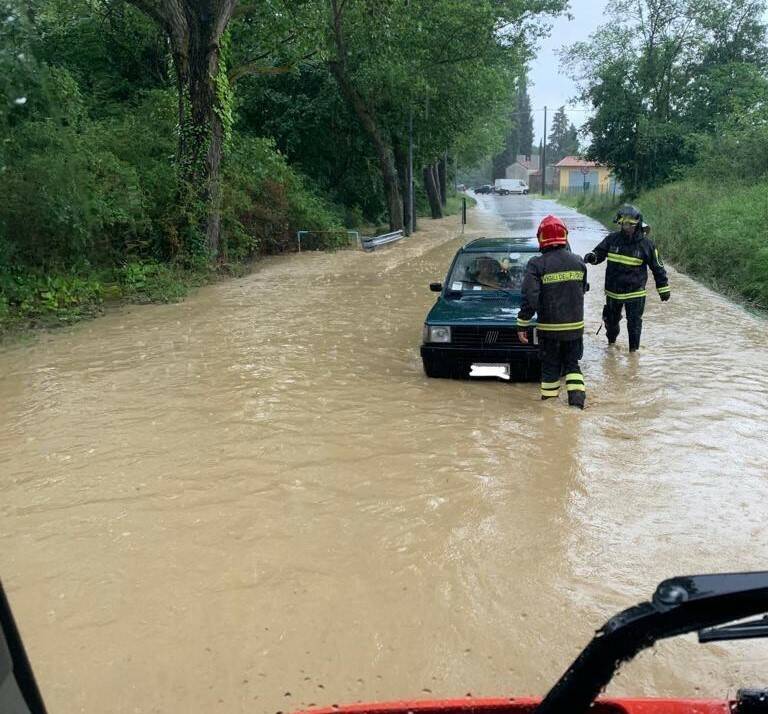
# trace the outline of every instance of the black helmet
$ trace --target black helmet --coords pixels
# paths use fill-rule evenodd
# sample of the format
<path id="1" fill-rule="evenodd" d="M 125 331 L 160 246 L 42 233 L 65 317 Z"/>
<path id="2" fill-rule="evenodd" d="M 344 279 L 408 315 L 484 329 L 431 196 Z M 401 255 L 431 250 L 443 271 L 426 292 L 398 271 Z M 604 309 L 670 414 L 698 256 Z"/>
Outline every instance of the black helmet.
<path id="1" fill-rule="evenodd" d="M 642 213 L 634 206 L 629 204 L 624 204 L 619 208 L 613 223 L 619 224 L 628 223 L 637 225 L 641 225 L 643 221 Z"/>

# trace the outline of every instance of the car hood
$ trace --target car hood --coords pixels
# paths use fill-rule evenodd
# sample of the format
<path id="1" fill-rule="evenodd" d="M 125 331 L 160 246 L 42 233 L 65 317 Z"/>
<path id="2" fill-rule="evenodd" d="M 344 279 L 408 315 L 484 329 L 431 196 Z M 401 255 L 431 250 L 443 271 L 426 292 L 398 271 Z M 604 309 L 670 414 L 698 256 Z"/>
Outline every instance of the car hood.
<path id="1" fill-rule="evenodd" d="M 466 296 L 459 299 L 446 299 L 441 296 L 429 312 L 427 319 L 428 324 L 455 325 L 514 325 L 523 298 L 519 295 L 493 297 L 488 296 L 482 297 Z"/>

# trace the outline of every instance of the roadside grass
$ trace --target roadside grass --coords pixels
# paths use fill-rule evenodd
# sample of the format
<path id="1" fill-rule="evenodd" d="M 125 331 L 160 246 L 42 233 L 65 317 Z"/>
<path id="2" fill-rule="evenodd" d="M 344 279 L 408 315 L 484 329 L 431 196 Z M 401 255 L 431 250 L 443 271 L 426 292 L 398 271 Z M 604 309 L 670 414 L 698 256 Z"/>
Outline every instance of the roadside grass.
<path id="1" fill-rule="evenodd" d="M 642 194 L 634 201 L 651 227 L 652 235 L 663 257 L 680 270 L 698 279 L 719 292 L 748 306 L 763 311 L 768 310 L 768 239 L 763 228 L 768 222 L 768 181 L 749 183 L 711 184 L 703 180 L 690 178 Z M 610 228 L 618 202 L 596 196 L 559 196 L 559 201 L 595 218 Z"/>
<path id="2" fill-rule="evenodd" d="M 137 304 L 178 302 L 186 296 L 191 288 L 210 282 L 216 274 L 207 270 L 196 271 L 153 261 L 135 261 L 111 270 L 85 270 L 76 272 L 38 273 L 9 270 L 0 271 L 0 341 L 8 341 L 31 329 L 60 327 L 102 314 L 107 304 Z"/>

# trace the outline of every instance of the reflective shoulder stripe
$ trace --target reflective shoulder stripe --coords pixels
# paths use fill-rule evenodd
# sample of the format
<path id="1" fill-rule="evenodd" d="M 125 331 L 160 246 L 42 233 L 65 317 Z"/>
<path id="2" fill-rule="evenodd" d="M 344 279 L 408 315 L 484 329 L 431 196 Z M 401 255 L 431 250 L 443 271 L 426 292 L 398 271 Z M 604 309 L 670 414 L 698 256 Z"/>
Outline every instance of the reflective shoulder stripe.
<path id="1" fill-rule="evenodd" d="M 579 270 L 574 271 L 565 271 L 546 274 L 542 276 L 542 284 L 548 284 L 569 281 L 582 281 L 584 277 L 584 272 Z"/>
<path id="2" fill-rule="evenodd" d="M 584 327 L 584 321 L 568 323 L 538 323 L 537 328 L 542 331 L 565 331 L 583 329 Z"/>
<path id="3" fill-rule="evenodd" d="M 668 286 L 664 286 L 657 289 L 659 294 L 662 294 L 671 292 L 671 288 Z"/>
<path id="4" fill-rule="evenodd" d="M 643 259 L 632 256 L 627 256 L 622 254 L 609 252 L 607 258 L 609 262 L 613 262 L 631 266 L 639 266 L 643 265 Z"/>
<path id="5" fill-rule="evenodd" d="M 624 300 L 642 297 L 646 297 L 648 291 L 644 290 L 628 293 L 616 293 L 606 290 L 605 291 L 606 296 L 610 297 L 617 300 Z"/>

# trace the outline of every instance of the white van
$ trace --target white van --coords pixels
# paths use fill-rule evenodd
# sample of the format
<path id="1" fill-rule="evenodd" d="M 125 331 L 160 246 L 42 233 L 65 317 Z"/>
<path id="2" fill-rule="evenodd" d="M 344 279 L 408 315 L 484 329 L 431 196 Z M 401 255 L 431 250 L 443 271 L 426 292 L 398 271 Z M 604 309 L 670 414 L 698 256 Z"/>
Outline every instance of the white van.
<path id="1" fill-rule="evenodd" d="M 494 183 L 494 192 L 498 195 L 508 195 L 512 194 L 521 195 L 526 195 L 529 191 L 528 185 L 523 181 L 519 179 L 496 179 Z"/>

